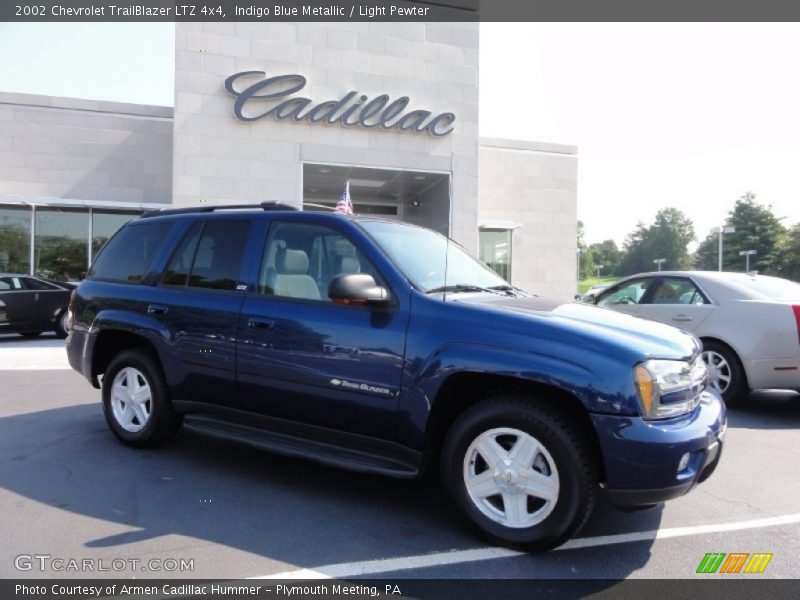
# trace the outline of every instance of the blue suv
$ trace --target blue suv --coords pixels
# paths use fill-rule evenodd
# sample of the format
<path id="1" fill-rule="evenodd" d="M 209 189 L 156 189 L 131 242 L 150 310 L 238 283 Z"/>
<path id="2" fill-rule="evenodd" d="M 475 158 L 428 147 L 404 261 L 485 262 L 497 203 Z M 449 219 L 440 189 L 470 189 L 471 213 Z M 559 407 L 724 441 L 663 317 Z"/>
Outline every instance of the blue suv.
<path id="1" fill-rule="evenodd" d="M 581 304 L 549 301 L 511 286 L 455 243 L 432 231 L 396 221 L 335 213 L 301 212 L 275 202 L 253 207 L 206 207 L 150 213 L 125 225 L 106 245 L 70 301 L 71 325 L 67 346 L 70 364 L 99 389 L 108 426 L 122 442 L 141 448 L 165 443 L 183 425 L 212 435 L 353 470 L 409 478 L 438 468 L 445 491 L 459 511 L 487 538 L 499 544 L 535 551 L 551 548 L 574 536 L 588 518 L 602 488 L 622 507 L 646 507 L 684 494 L 711 474 L 719 461 L 726 425 L 725 408 L 716 389 L 710 389 L 698 339 L 678 329 Z"/>

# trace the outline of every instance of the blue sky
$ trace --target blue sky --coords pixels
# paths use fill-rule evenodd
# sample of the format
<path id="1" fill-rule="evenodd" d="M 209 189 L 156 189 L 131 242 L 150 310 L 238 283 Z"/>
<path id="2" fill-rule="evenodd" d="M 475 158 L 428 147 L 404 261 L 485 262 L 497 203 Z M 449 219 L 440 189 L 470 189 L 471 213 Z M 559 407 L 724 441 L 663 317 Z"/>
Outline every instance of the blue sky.
<path id="1" fill-rule="evenodd" d="M 800 153 L 800 24 L 565 24 L 523 23 L 481 25 L 480 135 L 576 144 L 579 148 L 578 216 L 585 222 L 588 241 L 612 238 L 621 243 L 638 221 L 650 222 L 659 209 L 671 205 L 683 210 L 694 220 L 699 239 L 720 222 L 739 195 L 752 190 L 760 201 L 772 204 L 788 225 L 800 221 L 800 177 L 796 176 Z M 166 105 L 173 104 L 174 66 L 174 24 L 61 24 L 35 23 L 31 24 L 0 24 L 0 90 Z"/>
<path id="2" fill-rule="evenodd" d="M 174 68 L 174 23 L 146 24 L 100 23 L 82 24 L 34 23 L 16 24 L 0 23 L 0 56 L 2 60 L 0 71 L 0 90 L 17 92 L 164 105 L 173 105 Z"/>

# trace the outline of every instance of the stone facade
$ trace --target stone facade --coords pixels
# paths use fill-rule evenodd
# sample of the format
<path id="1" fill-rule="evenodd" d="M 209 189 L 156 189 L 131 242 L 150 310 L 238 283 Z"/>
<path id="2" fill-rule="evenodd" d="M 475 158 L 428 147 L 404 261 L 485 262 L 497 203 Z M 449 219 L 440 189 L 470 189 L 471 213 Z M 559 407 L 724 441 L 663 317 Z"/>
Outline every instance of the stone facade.
<path id="1" fill-rule="evenodd" d="M 480 228 L 516 227 L 512 236 L 511 283 L 542 295 L 570 299 L 576 290 L 577 150 L 573 146 L 478 138 L 478 23 L 177 23 L 176 28 L 175 110 L 170 108 L 6 93 L 0 93 L 0 204 L 32 204 L 142 209 L 165 204 L 189 206 L 205 203 L 249 203 L 277 200 L 299 206 L 303 203 L 304 165 L 321 164 L 417 171 L 448 175 L 450 186 L 449 231 L 454 238 L 476 254 Z M 368 96 L 411 97 L 407 110 L 419 109 L 456 114 L 455 130 L 447 136 L 275 120 L 269 117 L 253 122 L 241 122 L 233 114 L 234 98 L 223 89 L 226 77 L 247 70 L 265 71 L 269 76 L 297 73 L 307 78 L 307 86 L 298 94 L 317 102 L 338 99 L 353 89 Z M 446 181 L 435 191 L 436 198 L 447 198 Z M 441 204 L 440 222 L 449 220 L 445 204 Z"/>
<path id="2" fill-rule="evenodd" d="M 181 206 L 207 202 L 258 202 L 271 199 L 298 205 L 302 204 L 302 164 L 314 162 L 452 173 L 451 204 L 451 235 L 473 251 L 477 247 L 478 111 L 478 23 L 178 23 L 176 31 L 176 78 L 174 136 L 174 203 Z M 232 116 L 233 98 L 223 87 L 225 77 L 245 70 L 260 70 L 271 76 L 298 73 L 309 81 L 302 94 L 315 102 L 340 98 L 352 89 L 371 97 L 386 93 L 392 98 L 410 96 L 410 108 L 456 113 L 455 132 L 438 138 L 428 135 L 276 121 L 271 117 L 247 124 Z"/>
<path id="3" fill-rule="evenodd" d="M 172 108 L 8 93 L 0 93 L 0 199 L 28 202 L 61 200 L 135 204 L 170 203 L 172 190 Z"/>
<path id="4" fill-rule="evenodd" d="M 576 231 L 577 217 L 577 149 L 573 146 L 481 138 L 479 150 L 479 227 L 495 221 L 521 225 L 513 232 L 512 284 L 541 295 L 564 299 L 573 298 L 577 287 Z"/>

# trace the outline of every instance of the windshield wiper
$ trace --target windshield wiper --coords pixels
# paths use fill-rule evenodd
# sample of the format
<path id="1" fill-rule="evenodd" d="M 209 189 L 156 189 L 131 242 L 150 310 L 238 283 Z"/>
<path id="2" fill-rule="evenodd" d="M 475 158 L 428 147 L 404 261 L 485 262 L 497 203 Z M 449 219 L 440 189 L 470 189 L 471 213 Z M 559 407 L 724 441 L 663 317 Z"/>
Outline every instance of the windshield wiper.
<path id="1" fill-rule="evenodd" d="M 527 293 L 522 290 L 514 286 L 506 284 L 501 285 L 491 286 L 486 289 L 510 293 L 516 295 L 523 295 Z"/>
<path id="2" fill-rule="evenodd" d="M 497 294 L 502 292 L 497 290 L 469 284 L 455 284 L 434 288 L 426 291 L 425 294 L 441 293 L 450 292 L 454 293 L 465 292 L 483 292 Z"/>

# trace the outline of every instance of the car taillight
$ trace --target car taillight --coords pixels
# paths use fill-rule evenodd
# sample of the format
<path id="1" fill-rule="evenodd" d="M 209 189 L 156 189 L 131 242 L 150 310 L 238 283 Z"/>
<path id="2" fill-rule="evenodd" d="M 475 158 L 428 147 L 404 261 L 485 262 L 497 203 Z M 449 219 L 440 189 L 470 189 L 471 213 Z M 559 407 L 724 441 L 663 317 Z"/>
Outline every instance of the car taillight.
<path id="1" fill-rule="evenodd" d="M 798 335 L 798 341 L 800 344 L 800 305 L 793 305 L 792 308 L 794 315 L 795 318 Z"/>

